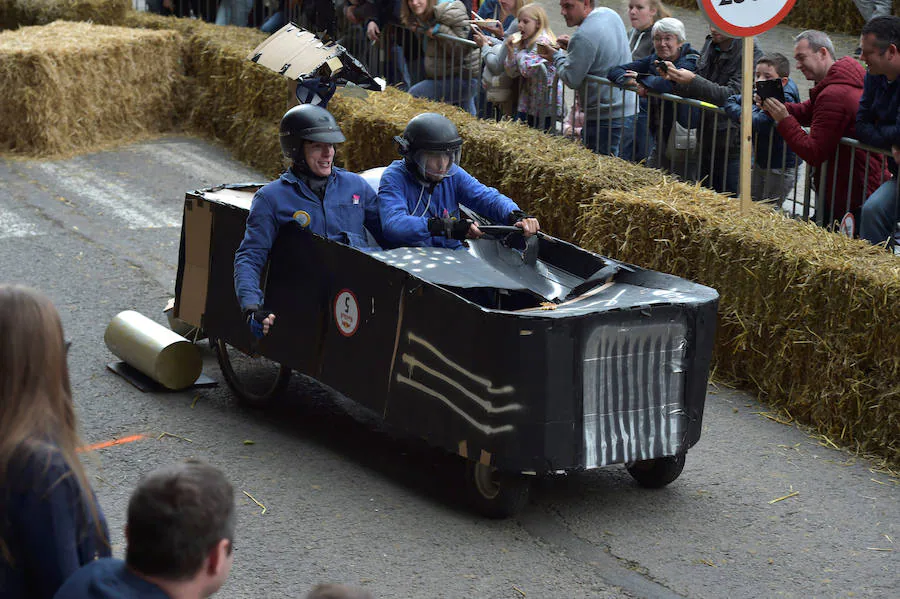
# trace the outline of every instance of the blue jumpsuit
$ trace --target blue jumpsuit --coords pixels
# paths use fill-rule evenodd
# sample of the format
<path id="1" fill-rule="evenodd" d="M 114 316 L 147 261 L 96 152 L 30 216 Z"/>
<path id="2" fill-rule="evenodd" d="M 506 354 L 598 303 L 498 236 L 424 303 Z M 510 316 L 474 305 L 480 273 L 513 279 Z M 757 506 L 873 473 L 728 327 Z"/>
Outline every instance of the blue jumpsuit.
<path id="1" fill-rule="evenodd" d="M 361 249 L 374 248 L 367 238 L 366 229 L 380 242 L 382 237 L 374 191 L 362 177 L 333 166 L 323 201 L 289 170 L 257 191 L 254 197 L 247 221 L 244 239 L 235 255 L 234 268 L 235 289 L 242 311 L 253 305 L 263 306 L 263 297 L 259 286 L 260 276 L 280 228 L 292 220 L 316 234 Z"/>
<path id="2" fill-rule="evenodd" d="M 431 217 L 443 217 L 445 211 L 452 217 L 459 217 L 459 203 L 496 222 L 508 225 L 511 213 L 520 209 L 513 201 L 494 188 L 485 186 L 459 166 L 453 165 L 447 176 L 437 184 L 427 184 L 419 180 L 408 168 L 404 160 L 397 160 L 385 169 L 380 182 L 378 194 L 378 205 L 385 239 L 395 245 L 444 247 L 454 249 L 462 247 L 460 240 L 432 236 L 428 229 L 427 222 Z"/>

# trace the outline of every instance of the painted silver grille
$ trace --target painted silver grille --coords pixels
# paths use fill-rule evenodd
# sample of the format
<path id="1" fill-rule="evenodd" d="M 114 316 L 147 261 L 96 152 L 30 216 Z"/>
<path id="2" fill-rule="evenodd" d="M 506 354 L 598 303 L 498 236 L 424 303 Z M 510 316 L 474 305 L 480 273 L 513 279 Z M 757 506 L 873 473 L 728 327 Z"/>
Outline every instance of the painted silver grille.
<path id="1" fill-rule="evenodd" d="M 676 454 L 680 448 L 685 427 L 684 396 L 684 357 L 686 349 L 686 327 L 683 321 L 649 323 L 636 320 L 632 323 L 598 326 L 587 338 L 583 354 L 584 442 L 585 468 L 592 468 L 609 464 L 630 462 Z"/>

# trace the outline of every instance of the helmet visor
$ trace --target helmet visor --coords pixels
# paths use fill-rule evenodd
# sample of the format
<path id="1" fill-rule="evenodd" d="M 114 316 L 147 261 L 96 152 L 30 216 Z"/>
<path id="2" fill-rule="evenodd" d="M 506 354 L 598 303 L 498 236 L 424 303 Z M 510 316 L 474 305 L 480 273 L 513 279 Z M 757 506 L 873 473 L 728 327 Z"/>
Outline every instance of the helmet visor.
<path id="1" fill-rule="evenodd" d="M 419 150 L 415 152 L 413 159 L 423 177 L 432 181 L 439 181 L 451 174 L 453 167 L 459 163 L 460 155 L 460 147 L 444 150 Z"/>

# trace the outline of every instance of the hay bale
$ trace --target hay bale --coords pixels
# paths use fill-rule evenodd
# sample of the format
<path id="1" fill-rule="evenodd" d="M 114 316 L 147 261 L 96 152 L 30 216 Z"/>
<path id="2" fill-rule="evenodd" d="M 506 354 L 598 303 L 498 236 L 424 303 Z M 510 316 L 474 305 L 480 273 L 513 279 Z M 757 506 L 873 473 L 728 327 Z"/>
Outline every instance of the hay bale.
<path id="1" fill-rule="evenodd" d="M 117 25 L 123 23 L 127 13 L 132 11 L 131 0 L 0 0 L 0 29 L 14 29 L 18 27 L 48 24 L 57 20 L 80 21 L 90 21 L 97 24 Z"/>
<path id="2" fill-rule="evenodd" d="M 180 73 L 181 43 L 176 33 L 169 31 L 147 31 L 82 23 L 58 22 L 43 27 L 28 27 L 0 34 L 0 148 L 34 155 L 66 154 L 117 141 L 131 141 L 137 136 L 171 130 L 177 119 L 180 108 L 176 91 L 182 80 Z"/>
<path id="3" fill-rule="evenodd" d="M 133 11 L 127 15 L 125 22 L 132 27 L 156 30 L 175 30 L 183 37 L 185 50 L 182 67 L 190 84 L 190 96 L 186 101 L 185 127 L 194 134 L 219 140 L 231 149 L 236 158 L 274 178 L 283 171 L 278 135 L 278 124 L 287 107 L 288 81 L 265 68 L 246 60 L 247 54 L 268 36 L 254 29 L 209 24 L 198 20 L 166 17 Z"/>
<path id="4" fill-rule="evenodd" d="M 672 182 L 635 190 L 603 192 L 582 208 L 582 246 L 636 264 L 685 277 L 718 289 L 721 295 L 714 373 L 757 392 L 768 404 L 785 409 L 797 420 L 811 425 L 837 443 L 900 463 L 900 350 L 895 341 L 895 324 L 900 321 L 900 261 L 866 244 L 829 233 L 813 225 L 785 218 L 757 205 L 749 215 L 741 216 L 737 203 L 705 189 Z"/>
<path id="5" fill-rule="evenodd" d="M 579 204 L 605 189 L 627 189 L 662 182 L 662 174 L 616 158 L 596 155 L 573 141 L 539 132 L 520 123 L 504 122 L 497 123 L 480 120 L 456 108 L 439 103 L 414 98 L 392 87 L 380 94 L 370 94 L 367 100 L 336 98 L 329 106 L 339 121 L 348 139 L 342 151 L 348 167 L 355 170 L 384 165 L 399 157 L 391 138 L 401 133 L 409 119 L 423 112 L 440 112 L 455 122 L 464 140 L 460 164 L 474 176 L 487 182 L 512 198 L 522 207 L 540 218 L 544 229 L 566 239 L 576 239 L 579 235 L 578 226 Z"/>

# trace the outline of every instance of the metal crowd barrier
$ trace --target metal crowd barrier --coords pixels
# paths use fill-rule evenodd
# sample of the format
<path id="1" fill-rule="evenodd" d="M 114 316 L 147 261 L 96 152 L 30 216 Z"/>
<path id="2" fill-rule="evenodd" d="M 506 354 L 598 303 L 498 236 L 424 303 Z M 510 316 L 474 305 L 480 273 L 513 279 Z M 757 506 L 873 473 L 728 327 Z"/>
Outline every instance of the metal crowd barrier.
<path id="1" fill-rule="evenodd" d="M 739 147 L 731 142 L 739 138 L 739 125 L 731 121 L 723 109 L 694 99 L 648 91 L 647 98 L 638 100 L 635 92 L 605 78 L 588 75 L 577 92 L 559 84 L 559 77 L 541 91 L 536 113 L 528 116 L 530 124 L 551 134 L 575 136 L 580 128 L 581 142 L 598 153 L 612 153 L 624 159 L 662 169 L 686 181 L 698 181 L 711 188 L 736 194 L 739 186 Z M 471 110 L 485 118 L 515 118 L 517 106 L 491 106 L 486 100 L 481 80 L 483 60 L 473 72 L 465 68 L 466 56 L 478 47 L 473 41 L 439 33 L 426 41 L 423 36 L 396 24 L 383 27 L 377 41 L 368 40 L 364 24 L 355 24 L 344 18 L 340 1 L 338 5 L 334 15 L 323 20 L 318 15 L 301 12 L 301 6 L 289 7 L 287 18 L 312 31 L 333 27 L 333 36 L 374 75 L 382 77 L 391 85 Z M 754 199 L 771 203 L 793 218 L 815 221 L 819 226 L 830 226 L 851 210 L 855 179 L 851 176 L 846 190 L 837 189 L 837 171 L 847 169 L 852 174 L 857 160 L 866 160 L 866 182 L 874 155 L 881 166 L 878 184 L 883 183 L 886 151 L 843 137 L 832 159 L 814 168 L 795 155 L 795 167 L 754 174 Z M 163 0 L 133 0 L 136 9 L 155 10 L 215 22 L 217 6 L 252 0 L 169 0 L 163 8 Z M 247 21 L 259 28 L 279 7 L 278 1 L 255 0 Z M 768 148 L 760 149 L 754 134 L 754 156 L 762 154 L 782 165 L 792 153 L 784 143 L 780 156 L 772 156 L 774 136 L 770 134 Z M 425 43 L 440 43 L 436 71 L 429 79 L 425 71 Z M 683 131 L 676 137 L 676 143 L 666 143 L 674 134 L 672 122 L 681 110 Z M 600 97 L 608 101 L 579 110 L 579 99 Z M 833 170 L 828 165 L 838 162 L 842 151 L 850 157 Z M 814 192 L 813 175 L 817 174 L 819 192 Z M 629 110 L 629 95 L 639 110 Z"/>

